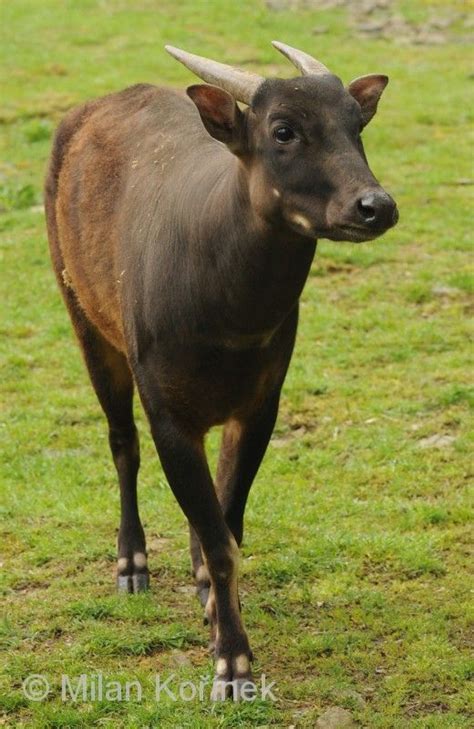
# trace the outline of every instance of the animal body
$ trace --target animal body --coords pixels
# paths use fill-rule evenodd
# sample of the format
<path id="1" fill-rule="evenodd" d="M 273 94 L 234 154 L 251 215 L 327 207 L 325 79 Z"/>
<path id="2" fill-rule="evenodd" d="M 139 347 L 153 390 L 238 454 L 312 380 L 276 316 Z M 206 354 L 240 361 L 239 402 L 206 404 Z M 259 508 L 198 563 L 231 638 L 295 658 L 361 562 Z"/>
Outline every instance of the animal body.
<path id="1" fill-rule="evenodd" d="M 120 485 L 121 517 L 118 539 L 117 585 L 120 591 L 137 592 L 149 586 L 146 543 L 137 505 L 138 440 L 132 406 L 134 387 L 138 390 L 166 477 L 190 525 L 191 556 L 197 591 L 209 623 L 217 663 L 212 698 L 241 697 L 252 686 L 250 645 L 241 617 L 237 581 L 238 559 L 246 500 L 271 435 L 297 329 L 298 302 L 313 259 L 317 237 L 358 242 L 377 237 L 397 222 L 396 204 L 372 176 L 359 134 L 374 114 L 388 77 L 376 74 L 356 79 L 347 87 L 312 56 L 280 43 L 273 43 L 302 73 L 294 79 L 266 79 L 169 47 L 169 52 L 208 83 L 190 86 L 186 94 L 144 83 L 85 104 L 69 112 L 56 133 L 45 193 L 48 232 L 53 265 L 98 398 L 108 421 L 110 446 Z M 222 446 L 215 480 L 210 473 L 204 449 L 205 433 L 215 425 L 223 425 Z"/>

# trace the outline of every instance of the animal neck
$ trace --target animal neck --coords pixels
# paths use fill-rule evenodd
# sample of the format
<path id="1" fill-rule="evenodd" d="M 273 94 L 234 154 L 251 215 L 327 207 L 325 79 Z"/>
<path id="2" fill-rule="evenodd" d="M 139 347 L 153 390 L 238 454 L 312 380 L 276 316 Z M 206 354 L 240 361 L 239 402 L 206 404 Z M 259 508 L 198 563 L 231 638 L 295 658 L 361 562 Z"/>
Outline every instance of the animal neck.
<path id="1" fill-rule="evenodd" d="M 275 329 L 296 305 L 307 277 L 314 254 L 316 243 L 288 229 L 282 218 L 264 219 L 254 209 L 251 198 L 248 173 L 242 163 L 233 155 L 225 154 L 215 167 L 212 180 L 207 189 L 205 202 L 198 211 L 194 205 L 194 219 L 197 224 L 193 227 L 194 250 L 198 252 L 198 270 L 207 283 L 209 294 L 217 297 L 220 303 L 218 308 L 229 329 L 243 336 L 265 334 Z"/>

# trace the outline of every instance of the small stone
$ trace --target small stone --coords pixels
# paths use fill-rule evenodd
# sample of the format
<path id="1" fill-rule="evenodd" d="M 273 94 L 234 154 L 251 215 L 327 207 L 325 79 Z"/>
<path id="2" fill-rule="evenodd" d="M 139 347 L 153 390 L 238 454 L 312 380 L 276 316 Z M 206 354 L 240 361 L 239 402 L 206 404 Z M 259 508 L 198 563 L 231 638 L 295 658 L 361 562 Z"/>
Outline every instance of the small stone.
<path id="1" fill-rule="evenodd" d="M 353 729 L 355 726 L 351 713 L 347 710 L 339 707 L 331 707 L 322 714 L 317 721 L 316 724 L 317 729 Z"/>
<path id="2" fill-rule="evenodd" d="M 446 36 L 443 33 L 426 30 L 418 33 L 413 42 L 418 45 L 441 45 L 447 42 Z"/>
<path id="3" fill-rule="evenodd" d="M 292 435 L 297 438 L 304 435 L 307 431 L 306 427 L 303 425 L 299 426 L 293 428 L 292 426 Z"/>
<path id="4" fill-rule="evenodd" d="M 451 297 L 459 295 L 461 292 L 459 288 L 449 286 L 441 285 L 435 285 L 432 289 L 432 294 L 436 296 L 445 297 Z"/>
<path id="5" fill-rule="evenodd" d="M 442 434 L 435 434 L 435 435 L 423 438 L 418 442 L 418 448 L 423 449 L 440 449 L 446 447 L 450 445 L 456 440 L 455 436 Z"/>
<path id="6" fill-rule="evenodd" d="M 428 25 L 432 28 L 443 30 L 448 28 L 453 25 L 456 18 L 453 16 L 450 17 L 446 16 L 442 17 L 438 16 L 430 19 Z"/>
<path id="7" fill-rule="evenodd" d="M 195 590 L 194 586 L 190 585 L 181 585 L 173 588 L 175 592 L 178 592 L 184 594 L 194 594 Z"/>
<path id="8" fill-rule="evenodd" d="M 370 22 L 362 23 L 357 26 L 357 30 L 366 33 L 375 33 L 379 34 L 386 29 L 386 23 L 383 21 L 372 21 Z"/>
<path id="9" fill-rule="evenodd" d="M 179 667 L 188 667 L 192 666 L 192 662 L 186 654 L 180 651 L 176 650 L 172 652 L 171 658 L 171 662 L 174 666 Z"/>

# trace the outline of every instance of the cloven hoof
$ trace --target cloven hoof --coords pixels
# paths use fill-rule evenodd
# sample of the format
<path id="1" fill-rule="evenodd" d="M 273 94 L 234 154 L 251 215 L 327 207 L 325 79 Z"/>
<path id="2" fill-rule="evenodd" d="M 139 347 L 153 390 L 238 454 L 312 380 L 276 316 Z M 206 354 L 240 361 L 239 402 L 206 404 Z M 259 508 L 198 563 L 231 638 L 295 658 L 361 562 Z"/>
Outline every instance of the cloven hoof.
<path id="1" fill-rule="evenodd" d="M 117 589 L 118 593 L 123 593 L 134 594 L 146 591 L 149 589 L 149 577 L 148 573 L 139 573 L 131 575 L 117 575 Z"/>

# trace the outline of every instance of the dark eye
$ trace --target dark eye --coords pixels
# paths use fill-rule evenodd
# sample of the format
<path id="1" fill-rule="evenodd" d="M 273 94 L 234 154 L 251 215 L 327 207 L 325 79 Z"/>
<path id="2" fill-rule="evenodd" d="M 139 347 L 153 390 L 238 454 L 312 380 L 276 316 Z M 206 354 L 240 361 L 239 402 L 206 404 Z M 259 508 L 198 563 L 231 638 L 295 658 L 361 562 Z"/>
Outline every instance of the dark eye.
<path id="1" fill-rule="evenodd" d="M 275 128 L 273 132 L 273 135 L 276 141 L 281 144 L 285 144 L 291 141 L 296 137 L 293 131 L 288 125 L 282 125 Z"/>

